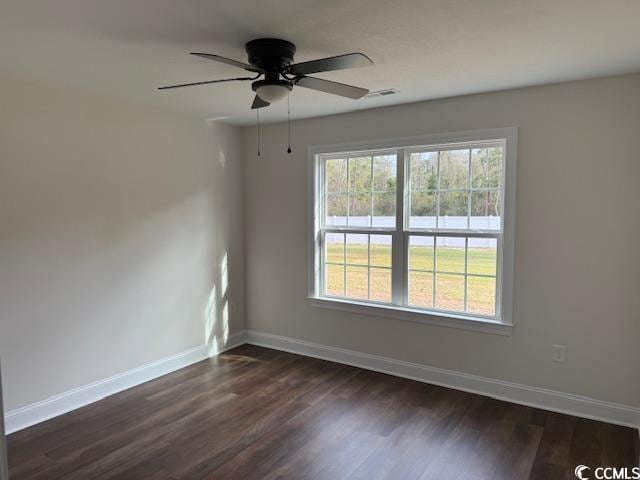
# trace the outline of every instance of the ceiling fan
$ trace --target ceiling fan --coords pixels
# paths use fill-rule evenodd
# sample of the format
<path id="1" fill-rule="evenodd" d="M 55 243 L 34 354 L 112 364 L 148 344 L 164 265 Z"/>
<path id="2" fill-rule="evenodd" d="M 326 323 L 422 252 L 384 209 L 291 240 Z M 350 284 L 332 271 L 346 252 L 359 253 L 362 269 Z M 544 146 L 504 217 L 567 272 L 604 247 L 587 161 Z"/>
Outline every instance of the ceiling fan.
<path id="1" fill-rule="evenodd" d="M 266 38 L 249 41 L 245 46 L 249 63 L 245 63 L 213 54 L 201 53 L 190 54 L 241 68 L 257 75 L 158 87 L 161 90 L 234 81 L 253 81 L 252 89 L 256 94 L 251 109 L 260 109 L 286 97 L 295 85 L 353 99 L 359 99 L 365 96 L 370 90 L 341 83 L 309 76 L 311 74 L 372 65 L 372 60 L 362 53 L 353 53 L 292 64 L 296 48 L 294 44 L 286 40 Z"/>

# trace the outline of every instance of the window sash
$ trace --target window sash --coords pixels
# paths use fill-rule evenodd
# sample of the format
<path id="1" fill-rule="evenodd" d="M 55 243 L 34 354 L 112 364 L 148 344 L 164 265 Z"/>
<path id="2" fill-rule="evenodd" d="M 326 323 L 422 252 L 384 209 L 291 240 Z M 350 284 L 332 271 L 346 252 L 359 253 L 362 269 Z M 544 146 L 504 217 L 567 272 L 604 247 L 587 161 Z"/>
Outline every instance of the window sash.
<path id="1" fill-rule="evenodd" d="M 323 295 L 330 298 L 351 299 L 386 305 L 393 305 L 393 290 L 391 290 L 391 297 L 389 301 L 376 300 L 371 298 L 371 272 L 385 270 L 389 272 L 391 279 L 391 286 L 393 289 L 393 262 L 392 258 L 389 259 L 391 263 L 388 267 L 385 263 L 372 263 L 371 236 L 378 235 L 375 233 L 367 233 L 367 258 L 366 263 L 354 263 L 349 260 L 349 252 L 348 233 L 340 232 L 323 232 L 321 242 L 321 258 L 323 285 L 322 289 Z M 366 269 L 367 273 L 367 299 L 363 299 L 359 297 L 351 297 L 347 295 L 348 285 L 348 278 L 349 266 L 352 269 Z M 343 295 L 334 295 L 328 292 L 326 281 L 326 273 L 328 265 L 343 267 Z M 337 233 L 343 235 L 342 262 L 330 261 L 327 257 L 328 247 L 327 249 L 326 234 Z M 393 238 L 391 238 L 390 252 L 390 257 L 392 256 L 393 246 Z M 388 232 L 384 236 L 393 237 Z M 362 232 L 356 232 L 357 235 L 362 235 Z"/>
<path id="2" fill-rule="evenodd" d="M 316 247 L 319 251 L 316 281 L 316 292 L 322 297 L 359 302 L 363 300 L 346 296 L 346 283 L 344 297 L 333 296 L 326 293 L 326 279 L 325 236 L 330 233 L 359 234 L 387 234 L 392 236 L 392 296 L 390 303 L 367 299 L 363 302 L 420 311 L 439 313 L 483 319 L 502 320 L 503 243 L 506 206 L 503 203 L 499 230 L 420 228 L 410 228 L 409 220 L 411 207 L 410 168 L 410 155 L 414 153 L 435 152 L 454 149 L 469 149 L 501 146 L 503 150 L 501 183 L 499 188 L 473 188 L 471 174 L 469 174 L 468 189 L 436 189 L 429 192 L 465 191 L 470 193 L 476 191 L 497 191 L 501 193 L 504 202 L 506 189 L 507 150 L 506 139 L 497 140 L 477 141 L 449 144 L 352 152 L 318 154 L 314 156 L 317 196 L 314 211 L 320 217 L 316 219 L 318 237 L 316 241 Z M 488 315 L 456 310 L 448 310 L 434 307 L 422 307 L 409 304 L 409 262 L 409 240 L 412 236 L 453 237 L 470 239 L 475 238 L 492 238 L 496 240 L 496 269 L 495 282 L 495 315 Z M 372 156 L 372 170 L 374 156 L 396 154 L 396 223 L 394 227 L 383 227 L 347 225 L 343 226 L 326 224 L 326 197 L 335 193 L 326 193 L 326 160 L 367 156 Z M 459 274 L 464 276 L 465 311 L 467 307 L 467 282 L 469 276 L 483 276 L 467 273 L 467 262 L 465 258 L 465 273 Z M 347 189 L 350 189 L 349 167 L 347 163 Z M 471 217 L 471 211 L 468 206 L 467 217 Z M 375 189 L 372 182 L 371 193 Z M 468 253 L 465 247 L 465 257 Z"/>
<path id="3" fill-rule="evenodd" d="M 409 304 L 409 289 L 404 287 L 402 302 L 399 307 L 415 309 L 427 312 L 431 311 L 455 315 L 462 315 L 479 318 L 497 320 L 501 319 L 502 291 L 502 261 L 503 237 L 501 233 L 472 234 L 456 232 L 452 233 L 435 232 L 435 233 L 419 231 L 415 232 L 405 231 L 403 240 L 404 270 L 402 273 L 407 280 L 407 287 L 410 270 L 409 267 L 409 242 L 411 237 L 421 236 L 428 237 L 433 237 L 435 242 L 436 237 L 445 238 L 465 238 L 465 272 L 450 272 L 438 271 L 437 266 L 434 259 L 433 270 L 429 271 L 434 275 L 434 282 L 436 274 L 455 275 L 464 276 L 465 281 L 464 288 L 464 311 L 442 309 L 435 306 L 435 300 L 433 307 L 422 307 Z M 468 277 L 478 277 L 495 278 L 496 283 L 495 296 L 495 310 L 494 315 L 479 314 L 472 312 L 467 312 L 467 285 Z M 468 272 L 468 240 L 477 238 L 482 239 L 490 238 L 496 240 L 496 276 L 471 273 Z M 434 243 L 434 257 L 436 253 L 437 247 Z M 432 295 L 436 295 L 435 287 Z"/>
<path id="4" fill-rule="evenodd" d="M 376 191 L 374 187 L 374 163 L 373 158 L 377 156 L 392 155 L 396 155 L 396 195 L 399 188 L 399 180 L 398 173 L 401 160 L 398 154 L 398 149 L 385 149 L 383 150 L 370 150 L 357 152 L 334 153 L 318 155 L 317 160 L 320 166 L 318 173 L 319 199 L 320 203 L 318 211 L 320 215 L 320 224 L 321 228 L 341 228 L 347 230 L 355 230 L 369 229 L 372 231 L 380 230 L 393 231 L 397 227 L 387 227 L 363 226 L 349 225 L 350 211 L 350 201 L 351 195 L 366 194 L 370 195 L 371 207 L 373 207 L 373 198 L 374 194 L 378 194 L 391 193 L 387 191 Z M 349 158 L 358 158 L 361 157 L 371 157 L 371 186 L 369 191 L 361 191 L 351 192 L 351 174 L 348 161 Z M 347 188 L 347 192 L 326 192 L 326 164 L 327 160 L 339 160 L 341 159 L 347 160 L 347 177 L 346 182 Z M 347 225 L 342 226 L 326 224 L 327 214 L 326 209 L 328 197 L 333 195 L 344 195 L 347 199 L 346 219 Z M 397 221 L 399 203 L 398 202 L 401 197 L 396 196 L 396 219 Z M 373 208 L 369 210 L 373 215 Z"/>
<path id="5" fill-rule="evenodd" d="M 439 145 L 423 147 L 414 147 L 401 149 L 403 156 L 405 181 L 400 187 L 407 190 L 403 197 L 404 222 L 403 226 L 405 231 L 458 232 L 489 233 L 504 232 L 504 205 L 500 220 L 500 228 L 487 230 L 470 228 L 472 192 L 500 192 L 504 201 L 506 175 L 506 139 Z M 436 226 L 439 222 L 440 216 L 440 193 L 448 193 L 450 192 L 463 192 L 468 193 L 467 204 L 467 228 L 449 229 L 437 227 L 431 228 L 423 228 L 411 227 L 410 219 L 411 215 L 411 193 L 429 193 L 437 195 L 436 216 Z M 479 148 L 491 148 L 501 146 L 503 154 L 500 187 L 491 187 L 483 188 L 473 187 L 471 150 Z M 457 150 L 469 150 L 468 181 L 467 188 L 440 188 L 440 153 L 444 151 Z M 411 168 L 410 155 L 417 153 L 437 153 L 438 180 L 436 189 L 411 189 Z"/>

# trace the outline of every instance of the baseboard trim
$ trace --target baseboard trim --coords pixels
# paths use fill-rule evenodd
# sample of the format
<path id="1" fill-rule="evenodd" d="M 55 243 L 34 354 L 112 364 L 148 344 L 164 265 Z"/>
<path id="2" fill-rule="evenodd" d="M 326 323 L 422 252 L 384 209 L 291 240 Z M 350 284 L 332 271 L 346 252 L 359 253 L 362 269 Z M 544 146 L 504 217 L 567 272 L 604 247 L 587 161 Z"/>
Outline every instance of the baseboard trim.
<path id="1" fill-rule="evenodd" d="M 635 428 L 640 427 L 640 408 L 633 407 L 547 389 L 525 385 L 418 364 L 300 340 L 256 331 L 247 330 L 245 339 L 246 343 L 349 365 L 419 381 L 478 394 L 516 403 L 543 409 Z"/>
<path id="2" fill-rule="evenodd" d="M 394 359 L 251 330 L 231 334 L 225 343 L 215 341 L 113 376 L 8 412 L 4 415 L 6 433 L 10 434 L 92 403 L 119 392 L 128 389 L 216 355 L 246 343 L 335 362 L 423 382 L 478 394 L 543 409 L 635 428 L 640 428 L 640 408 L 603 401 L 581 396 L 423 365 Z"/>
<path id="3" fill-rule="evenodd" d="M 114 394 L 141 384 L 203 360 L 217 355 L 225 351 L 245 343 L 245 331 L 230 335 L 225 342 L 215 340 L 208 344 L 195 347 L 185 351 L 87 385 L 76 388 L 35 403 L 5 413 L 5 426 L 6 434 L 10 434 L 87 405 Z"/>

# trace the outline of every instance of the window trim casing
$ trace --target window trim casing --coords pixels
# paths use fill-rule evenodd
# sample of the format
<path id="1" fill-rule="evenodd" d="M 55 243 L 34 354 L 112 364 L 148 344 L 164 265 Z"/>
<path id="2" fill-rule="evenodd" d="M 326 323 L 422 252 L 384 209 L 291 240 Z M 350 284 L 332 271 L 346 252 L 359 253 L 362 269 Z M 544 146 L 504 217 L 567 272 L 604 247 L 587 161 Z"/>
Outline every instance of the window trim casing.
<path id="1" fill-rule="evenodd" d="M 513 326 L 513 282 L 514 270 L 517 152 L 517 127 L 487 129 L 378 140 L 325 145 L 313 145 L 308 147 L 308 247 L 310 251 L 308 255 L 308 296 L 310 303 L 314 306 L 411 321 L 427 324 L 509 335 Z M 396 305 L 322 296 L 320 290 L 319 274 L 322 267 L 321 230 L 322 215 L 321 188 L 323 181 L 321 163 L 318 159 L 323 154 L 368 152 L 401 149 L 406 151 L 439 145 L 451 146 L 459 143 L 497 141 L 505 141 L 505 150 L 503 170 L 504 196 L 502 226 L 502 253 L 499 257 L 497 267 L 501 273 L 497 299 L 496 311 L 500 311 L 501 319 L 490 319 L 452 312 L 416 309 Z M 405 223 L 405 209 L 396 214 L 396 230 L 383 229 L 379 231 L 394 234 L 394 241 L 405 241 L 411 229 Z M 405 258 L 396 258 L 398 250 L 402 257 L 407 257 L 407 248 L 393 250 L 393 263 L 401 266 L 392 271 L 394 283 L 397 279 L 404 284 Z M 397 189 L 397 206 L 405 205 L 408 189 Z M 398 169 L 397 185 L 403 184 L 408 167 L 403 157 L 403 168 Z M 393 302 L 397 293 L 395 288 L 392 294 Z M 370 227 L 371 232 L 376 232 L 375 227 Z M 404 286 L 401 291 L 406 295 Z"/>

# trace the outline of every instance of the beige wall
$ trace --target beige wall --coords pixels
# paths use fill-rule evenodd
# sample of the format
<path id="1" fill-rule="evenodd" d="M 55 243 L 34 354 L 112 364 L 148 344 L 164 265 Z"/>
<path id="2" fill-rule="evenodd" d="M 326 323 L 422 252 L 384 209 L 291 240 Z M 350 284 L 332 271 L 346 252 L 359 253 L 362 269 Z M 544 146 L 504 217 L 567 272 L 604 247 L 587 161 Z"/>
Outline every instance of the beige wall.
<path id="1" fill-rule="evenodd" d="M 5 403 L 7 411 L 186 350 L 205 343 L 205 336 L 223 336 L 223 286 L 229 282 L 230 333 L 244 329 L 243 296 L 241 134 L 237 128 L 208 125 L 204 122 L 121 101 L 43 85 L 0 79 L 0 326 L 0 352 L 2 356 Z M 217 308 L 206 310 L 214 285 Z M 229 263 L 226 275 L 222 266 L 225 254 Z"/>
<path id="2" fill-rule="evenodd" d="M 246 285 L 247 326 L 251 329 L 429 365 L 640 407 L 640 384 L 638 377 L 640 330 L 640 256 L 637 249 L 640 242 L 640 75 L 635 75 L 469 96 L 293 122 L 293 155 L 286 155 L 286 124 L 263 127 L 261 157 L 256 157 L 256 129 L 244 130 Z M 307 146 L 509 126 L 519 126 L 514 316 L 513 336 L 505 337 L 314 308 L 307 303 L 308 210 L 307 205 Z M 552 344 L 567 345 L 567 364 L 552 363 Z"/>
<path id="3" fill-rule="evenodd" d="M 229 332 L 243 330 L 246 291 L 247 325 L 252 329 L 640 407 L 640 384 L 637 380 L 640 333 L 640 295 L 636 294 L 640 260 L 636 247 L 640 233 L 640 156 L 636 141 L 640 130 L 640 76 L 636 75 L 448 99 L 294 122 L 294 154 L 286 155 L 286 126 L 282 124 L 263 127 L 261 158 L 255 156 L 255 128 L 244 130 L 244 156 L 240 131 L 121 101 L 43 85 L 0 79 L 0 298 L 0 338 L 6 411 L 203 344 L 206 338 L 224 336 L 224 303 L 229 300 Z M 516 326 L 511 338 L 312 308 L 307 304 L 307 146 L 506 126 L 519 126 L 514 319 Z M 551 363 L 551 344 L 567 344 L 567 364 Z M 207 308 L 213 291 L 215 308 Z"/>

